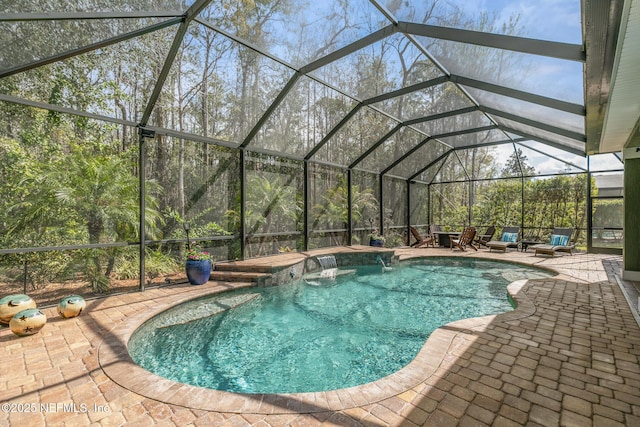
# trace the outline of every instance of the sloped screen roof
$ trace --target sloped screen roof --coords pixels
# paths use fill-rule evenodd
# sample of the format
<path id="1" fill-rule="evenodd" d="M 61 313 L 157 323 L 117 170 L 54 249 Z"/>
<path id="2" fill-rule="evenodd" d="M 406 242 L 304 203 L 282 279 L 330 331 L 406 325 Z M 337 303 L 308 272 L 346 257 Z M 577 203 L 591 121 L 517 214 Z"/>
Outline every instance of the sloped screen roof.
<path id="1" fill-rule="evenodd" d="M 431 180 L 436 174 L 426 168 L 439 167 L 449 153 L 495 145 L 535 151 L 542 155 L 560 150 L 571 158 L 585 156 L 584 52 L 579 0 L 546 2 L 544 8 L 527 2 L 496 1 L 477 3 L 463 0 L 407 2 L 391 0 L 326 0 L 322 1 L 268 0 L 258 2 L 198 1 L 84 1 L 81 8 L 65 1 L 5 1 L 0 9 L 0 100 L 83 114 L 97 119 L 150 129 L 168 135 L 380 173 L 408 179 Z M 53 100 L 50 88 L 30 86 L 30 76 L 49 73 L 84 75 L 87 90 L 103 91 L 102 103 L 83 104 L 75 90 L 60 90 Z M 159 111 L 180 111 L 180 120 L 168 120 Z M 136 116 L 122 117 L 120 104 L 127 103 Z"/>

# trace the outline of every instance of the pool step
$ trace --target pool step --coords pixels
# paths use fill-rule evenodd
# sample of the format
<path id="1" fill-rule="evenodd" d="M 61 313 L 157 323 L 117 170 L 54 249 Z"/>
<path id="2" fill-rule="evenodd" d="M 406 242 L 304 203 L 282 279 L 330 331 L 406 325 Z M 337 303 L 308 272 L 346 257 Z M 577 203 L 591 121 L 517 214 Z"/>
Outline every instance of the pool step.
<path id="1" fill-rule="evenodd" d="M 266 265 L 256 265 L 240 264 L 232 262 L 226 262 L 222 263 L 217 263 L 215 266 L 215 271 L 236 272 L 246 272 L 263 273 L 268 274 L 273 272 L 273 267 Z"/>
<path id="2" fill-rule="evenodd" d="M 309 257 L 299 253 L 291 253 L 287 254 L 281 254 L 276 256 L 260 258 L 242 261 L 234 261 L 220 262 L 215 264 L 215 271 L 237 271 L 261 273 L 270 273 L 272 274 L 302 262 Z"/>
<path id="3" fill-rule="evenodd" d="M 170 311 L 164 313 L 156 320 L 157 324 L 155 327 L 159 329 L 177 325 L 181 325 L 212 316 L 236 307 L 257 298 L 260 294 L 243 294 L 225 298 L 221 297 L 212 300 L 210 299 L 190 304 L 189 310 L 181 310 L 174 313 Z"/>
<path id="4" fill-rule="evenodd" d="M 217 269 L 218 266 L 216 265 L 216 270 L 212 271 L 209 280 L 214 281 L 239 282 L 259 282 L 271 276 L 271 274 L 265 273 L 246 271 L 221 271 Z"/>

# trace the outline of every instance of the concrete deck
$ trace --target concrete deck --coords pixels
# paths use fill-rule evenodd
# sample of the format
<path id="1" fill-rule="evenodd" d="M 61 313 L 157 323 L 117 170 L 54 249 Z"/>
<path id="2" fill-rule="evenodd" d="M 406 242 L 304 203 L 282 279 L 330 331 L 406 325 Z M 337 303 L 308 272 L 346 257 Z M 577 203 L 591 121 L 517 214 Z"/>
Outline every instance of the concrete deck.
<path id="1" fill-rule="evenodd" d="M 51 307 L 44 310 L 50 321 L 36 336 L 17 338 L 6 328 L 0 329 L 0 426 L 41 425 L 124 425 L 307 426 L 324 425 L 347 426 L 452 426 L 456 425 L 535 426 L 640 426 L 640 328 L 633 313 L 638 303 L 620 288 L 636 289 L 634 284 L 619 286 L 614 275 L 620 267 L 621 257 L 588 254 L 548 258 L 515 251 L 500 253 L 403 248 L 396 251 L 401 259 L 429 255 L 476 256 L 539 265 L 560 272 L 555 278 L 516 283 L 509 288 L 519 305 L 514 312 L 451 323 L 433 333 L 416 359 L 396 374 L 367 385 L 329 392 L 288 395 L 241 395 L 183 385 L 156 377 L 131 363 L 124 347 L 133 329 L 152 314 L 181 301 L 210 292 L 217 292 L 247 284 L 215 282 L 200 286 L 177 285 L 89 301 L 87 310 L 78 318 L 62 320 Z M 300 254 L 286 254 L 276 260 L 281 263 Z M 262 259 L 256 262 L 267 265 L 274 260 Z"/>

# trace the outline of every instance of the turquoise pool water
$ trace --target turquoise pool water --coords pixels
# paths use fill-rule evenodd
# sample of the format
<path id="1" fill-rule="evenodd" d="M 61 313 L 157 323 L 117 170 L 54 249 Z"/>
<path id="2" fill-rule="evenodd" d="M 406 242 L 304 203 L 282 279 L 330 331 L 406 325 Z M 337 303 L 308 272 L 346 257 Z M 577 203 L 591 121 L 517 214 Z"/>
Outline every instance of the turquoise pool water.
<path id="1" fill-rule="evenodd" d="M 355 267 L 357 273 L 313 283 L 321 286 L 312 286 L 302 281 L 271 288 L 245 290 L 192 301 L 156 316 L 136 331 L 129 342 L 129 352 L 136 363 L 150 371 L 175 381 L 215 389 L 247 393 L 286 393 L 330 390 L 363 384 L 381 378 L 402 368 L 414 358 L 432 332 L 439 327 L 456 320 L 505 312 L 512 309 L 505 289 L 510 282 L 524 278 L 549 277 L 549 272 L 515 265 L 475 259 L 442 257 L 403 263 L 384 273 L 379 266 Z"/>

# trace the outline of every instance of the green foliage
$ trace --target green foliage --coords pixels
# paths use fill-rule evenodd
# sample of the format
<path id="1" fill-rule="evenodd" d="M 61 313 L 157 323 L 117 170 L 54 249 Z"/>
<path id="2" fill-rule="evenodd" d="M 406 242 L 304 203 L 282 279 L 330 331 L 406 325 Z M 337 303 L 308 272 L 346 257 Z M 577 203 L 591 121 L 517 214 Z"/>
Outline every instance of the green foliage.
<path id="1" fill-rule="evenodd" d="M 70 252 L 54 251 L 47 252 L 31 252 L 27 253 L 6 255 L 0 258 L 2 261 L 2 266 L 6 267 L 5 273 L 10 281 L 17 282 L 24 282 L 25 266 L 26 268 L 26 283 L 30 289 L 36 290 L 45 288 L 48 284 L 60 279 L 70 277 L 69 272 L 69 268 L 74 259 Z"/>
<path id="2" fill-rule="evenodd" d="M 385 232 L 385 246 L 388 247 L 393 248 L 401 246 L 406 245 L 406 236 L 402 233 L 395 230 Z"/>
<path id="3" fill-rule="evenodd" d="M 498 180 L 486 186 L 477 193 L 476 204 L 473 208 L 473 214 L 474 222 L 481 224 L 495 224 L 500 226 L 519 225 L 521 221 L 521 195 L 522 191 L 521 180 Z"/>
<path id="4" fill-rule="evenodd" d="M 32 165 L 7 184 L 20 189 L 18 198 L 13 197 L 7 205 L 6 229 L 5 240 L 16 242 L 24 246 L 38 245 L 43 246 L 90 244 L 136 240 L 139 235 L 139 179 L 129 171 L 133 169 L 127 153 L 107 155 L 100 154 L 101 149 L 79 145 L 71 145 L 69 153 L 51 157 L 48 162 L 35 162 L 27 157 L 24 161 Z M 81 252 L 75 252 L 68 263 L 80 265 L 93 289 L 102 293 L 108 289 L 110 277 L 119 248 L 108 248 L 92 251 L 87 258 Z M 153 182 L 147 182 L 146 206 L 147 233 L 152 236 L 161 218 L 156 209 L 155 196 L 159 190 Z M 40 279 L 34 278 L 34 283 L 51 280 L 50 273 Z M 48 268 L 41 271 L 61 271 L 66 269 L 60 266 L 56 269 Z"/>
<path id="5" fill-rule="evenodd" d="M 623 224 L 622 224 L 624 216 L 624 203 L 622 199 L 599 199 L 594 205 L 594 210 L 593 219 L 594 227 L 601 227 L 622 228 Z"/>
<path id="6" fill-rule="evenodd" d="M 296 187 L 287 182 L 287 175 L 265 173 L 261 175 L 255 174 L 248 175 L 245 214 L 246 229 L 248 234 L 282 232 L 300 230 L 303 210 L 301 195 Z M 240 229 L 240 211 L 236 209 L 230 209 L 225 213 L 233 229 Z M 264 245 L 267 241 L 267 237 L 257 238 L 261 244 L 257 253 L 249 253 L 249 257 L 265 254 L 267 249 Z M 237 206 L 241 205 L 238 199 Z"/>
<path id="7" fill-rule="evenodd" d="M 155 250 L 147 249 L 145 256 L 145 273 L 148 278 L 152 279 L 159 276 L 176 272 L 182 267 L 182 264 L 178 263 L 175 258 L 171 253 L 166 253 L 160 250 Z M 120 280 L 127 279 L 137 279 L 139 276 L 139 262 L 137 253 L 130 252 L 117 257 L 114 268 L 113 278 Z"/>
<path id="8" fill-rule="evenodd" d="M 347 181 L 345 175 L 340 175 L 337 184 L 325 192 L 321 198 L 322 202 L 314 206 L 312 214 L 315 219 L 314 224 L 328 224 L 334 227 L 346 228 L 348 224 L 348 200 Z M 369 188 L 363 189 L 358 185 L 353 185 L 351 190 L 352 198 L 352 217 L 354 222 L 359 222 L 363 217 L 366 212 L 375 210 L 378 202 L 373 194 L 373 190 Z M 348 244 L 348 242 L 340 241 L 336 236 L 332 236 L 335 245 L 339 245 Z"/>
<path id="9" fill-rule="evenodd" d="M 212 258 L 210 253 L 202 249 L 201 245 L 197 244 L 198 243 L 194 241 L 189 244 L 186 254 L 186 259 L 192 261 L 212 260 Z"/>
<path id="10" fill-rule="evenodd" d="M 452 183 L 450 184 L 442 184 L 432 186 L 432 207 L 434 223 L 460 227 L 468 222 L 468 183 Z M 477 194 L 476 199 L 478 200 L 482 198 L 482 194 Z"/>
<path id="11" fill-rule="evenodd" d="M 382 240 L 383 242 L 385 241 L 385 237 L 381 234 L 380 233 L 378 229 L 373 229 L 369 235 L 368 234 L 369 239 L 378 240 Z"/>
<path id="12" fill-rule="evenodd" d="M 184 227 L 187 222 L 189 223 L 189 238 L 198 238 L 216 236 L 232 235 L 233 234 L 229 232 L 216 222 L 205 222 L 208 215 L 213 208 L 205 209 L 192 215 L 189 220 L 182 217 L 176 210 L 170 208 L 165 211 L 164 216 L 173 220 L 174 221 L 181 226 L 175 229 L 169 238 L 178 239 L 186 237 Z"/>

